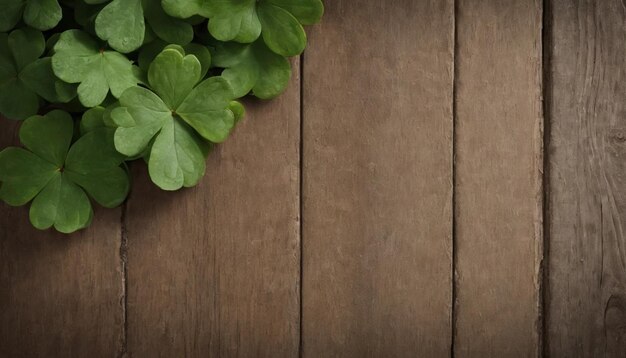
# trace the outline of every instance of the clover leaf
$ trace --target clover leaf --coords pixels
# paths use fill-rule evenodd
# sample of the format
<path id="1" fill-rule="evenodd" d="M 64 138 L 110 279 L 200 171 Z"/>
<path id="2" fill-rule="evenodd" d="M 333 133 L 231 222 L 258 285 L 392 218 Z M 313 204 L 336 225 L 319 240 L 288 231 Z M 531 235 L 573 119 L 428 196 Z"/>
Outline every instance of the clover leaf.
<path id="1" fill-rule="evenodd" d="M 101 39 L 107 41 L 112 48 L 123 53 L 131 52 L 137 49 L 143 44 L 146 31 L 146 22 L 157 36 L 166 42 L 183 45 L 188 44 L 193 38 L 193 29 L 190 23 L 167 15 L 162 8 L 159 0 L 113 0 L 101 9 L 95 20 L 95 31 Z"/>
<path id="2" fill-rule="evenodd" d="M 291 74 L 291 65 L 286 58 L 269 50 L 263 41 L 259 40 L 251 44 L 241 44 L 233 42 L 215 44 L 212 57 L 214 66 L 226 69 L 220 75 L 229 81 L 237 97 L 242 97 L 250 92 L 257 97 L 263 99 L 271 99 L 282 93 L 287 87 Z"/>
<path id="3" fill-rule="evenodd" d="M 204 79 L 211 66 L 211 54 L 208 47 L 197 43 L 191 43 L 183 46 L 177 45 L 171 45 L 159 40 L 152 41 L 152 43 L 145 45 L 139 53 L 138 58 L 138 66 L 147 73 L 150 65 L 156 56 L 165 49 L 176 49 L 183 53 L 194 55 L 199 61 L 201 65 L 201 78 Z"/>
<path id="4" fill-rule="evenodd" d="M 0 33 L 0 113 L 9 118 L 21 120 L 38 113 L 41 97 L 50 102 L 69 102 L 75 95 L 75 89 L 70 85 L 59 80 L 53 73 L 50 58 L 38 58 L 45 52 L 45 41 L 41 32 L 28 28 L 13 30 L 9 35 Z"/>
<path id="5" fill-rule="evenodd" d="M 99 128 L 87 133 L 71 145 L 74 123 L 68 113 L 56 110 L 44 116 L 33 116 L 24 121 L 20 130 L 20 140 L 25 148 L 9 147 L 0 152 L 0 199 L 13 206 L 20 206 L 32 201 L 30 209 L 30 218 L 32 225 L 41 230 L 53 227 L 61 233 L 70 233 L 88 226 L 93 216 L 93 211 L 89 197 L 104 207 L 116 207 L 124 201 L 129 191 L 129 179 L 125 170 L 120 167 L 125 158 L 116 151 L 113 144 L 113 129 Z"/>
<path id="6" fill-rule="evenodd" d="M 147 163 L 151 180 L 163 190 L 175 190 L 196 185 L 205 173 L 208 154 L 214 144 L 223 142 L 245 114 L 245 108 L 237 99 L 249 94 L 265 99 L 273 98 L 287 88 L 292 70 L 288 57 L 301 54 L 307 41 L 303 26 L 318 22 L 324 10 L 322 0 L 0 0 L 0 116 L 24 121 L 19 132 L 22 147 L 10 147 L 0 151 L 0 201 L 16 206 L 29 204 L 31 224 L 40 229 L 54 228 L 66 234 L 87 227 L 93 218 L 92 202 L 111 208 L 121 204 L 129 192 L 129 174 L 124 162 L 142 159 Z"/>
<path id="7" fill-rule="evenodd" d="M 12 30 L 21 19 L 29 26 L 42 31 L 48 30 L 53 28 L 59 23 L 62 18 L 62 10 L 57 0 L 0 0 L 0 27 L 0 32 L 6 32 Z"/>
<path id="8" fill-rule="evenodd" d="M 209 17 L 208 12 L 208 5 L 209 1 L 205 0 L 162 0 L 162 6 L 165 12 L 170 15 L 179 18 L 184 19 L 189 18 L 195 15 L 201 15 L 199 16 Z"/>
<path id="9" fill-rule="evenodd" d="M 116 125 L 111 118 L 111 113 L 114 109 L 119 107 L 119 102 L 115 102 L 105 108 L 100 106 L 92 108 L 84 112 L 79 126 L 81 135 L 85 135 L 85 134 L 100 128 L 111 128 L 115 129 Z"/>
<path id="10" fill-rule="evenodd" d="M 229 110 L 233 112 L 234 116 L 234 119 L 235 123 L 239 122 L 245 115 L 245 108 L 241 102 L 237 101 L 231 101 L 229 105 Z"/>
<path id="11" fill-rule="evenodd" d="M 165 49 L 158 55 L 151 65 L 148 72 L 148 83 L 151 89 L 140 87 L 133 87 L 125 91 L 120 98 L 120 107 L 114 110 L 111 115 L 113 120 L 119 127 L 115 133 L 115 145 L 118 151 L 130 157 L 140 154 L 151 144 L 148 165 L 151 178 L 155 184 L 165 190 L 175 190 L 196 185 L 205 173 L 204 139 L 217 143 L 225 140 L 235 123 L 235 115 L 231 109 L 231 101 L 235 98 L 232 89 L 226 80 L 220 77 L 212 77 L 201 82 L 201 64 L 195 56 L 182 53 L 180 49 Z"/>
<path id="12" fill-rule="evenodd" d="M 273 52 L 286 57 L 294 56 L 300 54 L 306 46 L 306 35 L 302 26 L 313 24 L 319 21 L 324 11 L 322 0 L 223 0 L 219 1 L 207 0 L 163 0 L 163 7 L 171 16 L 186 17 L 192 14 L 198 14 L 209 18 L 208 31 L 217 39 L 221 41 L 234 41 L 242 43 L 252 43 L 261 36 L 267 45 Z"/>
<path id="13" fill-rule="evenodd" d="M 119 53 L 102 49 L 95 40 L 86 33 L 79 30 L 69 30 L 62 33 L 54 48 L 55 53 L 52 57 L 52 67 L 56 76 L 67 83 L 81 83 L 78 87 L 78 96 L 81 103 L 87 107 L 93 107 L 101 104 L 105 99 L 110 91 L 113 96 L 117 98 L 128 88 L 136 85 L 139 81 L 133 69 L 132 63 L 123 55 Z"/>

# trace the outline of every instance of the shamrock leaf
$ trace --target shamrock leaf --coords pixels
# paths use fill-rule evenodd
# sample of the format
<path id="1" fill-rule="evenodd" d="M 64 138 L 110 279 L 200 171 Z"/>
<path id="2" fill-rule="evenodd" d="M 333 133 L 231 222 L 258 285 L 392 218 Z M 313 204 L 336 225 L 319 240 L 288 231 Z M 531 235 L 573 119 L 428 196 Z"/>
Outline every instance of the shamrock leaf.
<path id="1" fill-rule="evenodd" d="M 165 190 L 175 190 L 196 185 L 205 173 L 205 164 L 206 140 L 218 143 L 224 141 L 234 126 L 236 116 L 230 108 L 237 109 L 230 103 L 235 97 L 230 86 L 226 80 L 220 77 L 212 77 L 201 82 L 201 64 L 195 56 L 182 53 L 180 49 L 166 49 L 158 55 L 151 65 L 148 72 L 148 84 L 152 90 L 141 87 L 133 87 L 126 90 L 120 98 L 120 107 L 114 110 L 111 115 L 113 120 L 119 127 L 115 133 L 115 146 L 119 152 L 130 157 L 140 154 L 150 146 L 148 165 L 151 178 L 155 184 Z"/>
<path id="2" fill-rule="evenodd" d="M 97 129 L 104 128 L 111 128 L 115 129 L 116 125 L 111 118 L 111 113 L 115 108 L 119 107 L 119 102 L 115 102 L 115 103 L 105 108 L 100 106 L 92 108 L 88 110 L 84 113 L 80 122 L 80 134 L 83 135 Z"/>
<path id="3" fill-rule="evenodd" d="M 235 123 L 239 122 L 245 115 L 245 108 L 240 102 L 236 101 L 231 101 L 229 105 L 229 109 L 233 112 L 234 116 Z"/>
<path id="4" fill-rule="evenodd" d="M 114 0 L 100 11 L 95 21 L 95 29 L 98 36 L 103 40 L 107 41 L 112 48 L 123 53 L 130 52 L 140 47 L 143 42 L 145 31 L 145 27 L 143 11 L 141 0 Z"/>
<path id="5" fill-rule="evenodd" d="M 98 36 L 103 40 L 107 41 L 112 48 L 123 53 L 131 52 L 137 49 L 143 44 L 146 31 L 146 21 L 157 36 L 166 42 L 184 45 L 190 42 L 193 38 L 193 29 L 190 23 L 168 16 L 163 10 L 158 0 L 113 0 L 101 9 L 95 20 L 95 29 Z"/>
<path id="6" fill-rule="evenodd" d="M 79 30 L 69 30 L 62 33 L 54 48 L 55 53 L 52 57 L 52 67 L 56 76 L 67 83 L 81 83 L 78 87 L 78 96 L 81 103 L 87 107 L 93 107 L 103 103 L 109 91 L 117 98 L 128 88 L 136 85 L 139 81 L 133 69 L 132 63 L 122 54 L 112 51 L 107 51 L 100 48 L 97 42 L 86 33 Z"/>
<path id="7" fill-rule="evenodd" d="M 217 43 L 214 48 L 213 55 L 214 65 L 225 69 L 220 76 L 228 80 L 233 88 L 236 97 L 243 97 L 251 91 L 257 98 L 268 99 L 276 97 L 286 89 L 291 75 L 291 65 L 286 58 L 269 50 L 263 41 L 259 40 L 251 44 L 241 44 L 232 42 L 226 43 Z"/>
<path id="8" fill-rule="evenodd" d="M 155 33 L 157 37 L 168 43 L 181 45 L 185 45 L 189 43 L 193 40 L 194 34 L 191 24 L 185 21 L 169 16 L 163 9 L 159 0 L 143 0 L 144 14 L 151 30 Z"/>
<path id="9" fill-rule="evenodd" d="M 189 18 L 195 15 L 199 15 L 205 17 L 209 17 L 208 12 L 209 14 L 208 5 L 209 1 L 205 0 L 162 0 L 162 6 L 165 12 L 170 15 L 178 18 L 185 19 Z"/>
<path id="10" fill-rule="evenodd" d="M 28 28 L 15 30 L 9 34 L 0 34 L 0 113 L 11 119 L 24 119 L 37 113 L 40 103 L 40 97 L 50 102 L 69 102 L 75 95 L 75 89 L 70 85 L 59 80 L 53 73 L 50 58 L 38 58 L 45 52 L 45 41 L 41 32 Z"/>
<path id="11" fill-rule="evenodd" d="M 138 65 L 143 71 L 147 72 L 154 58 L 165 49 L 175 49 L 183 53 L 194 55 L 199 61 L 201 65 L 201 78 L 203 79 L 208 72 L 211 66 L 211 54 L 207 46 L 195 43 L 191 43 L 183 46 L 177 45 L 169 45 L 161 40 L 157 40 L 144 46 L 139 53 L 138 60 Z"/>
<path id="12" fill-rule="evenodd" d="M 234 41 L 242 43 L 252 43 L 261 36 L 266 44 L 273 52 L 286 57 L 298 55 L 306 48 L 306 35 L 302 26 L 317 23 L 320 19 L 324 11 L 322 0 L 222 0 L 218 1 L 210 0 L 163 0 L 163 6 L 171 15 L 184 17 L 195 13 L 209 18 L 208 31 L 217 39 L 221 41 Z"/>
<path id="13" fill-rule="evenodd" d="M 112 138 L 113 129 L 100 128 L 87 133 L 72 145 L 73 125 L 72 119 L 66 112 L 53 111 L 44 116 L 34 116 L 25 120 L 20 130 L 20 139 L 25 148 L 10 147 L 0 152 L 0 199 L 13 206 L 25 205 L 32 200 L 30 211 L 30 220 L 35 227 L 43 230 L 54 226 L 59 232 L 70 233 L 88 226 L 93 215 L 93 211 L 88 195 L 101 205 L 107 207 L 115 207 L 123 202 L 129 190 L 129 180 L 126 171 L 119 166 L 125 158 L 115 151 Z"/>
<path id="14" fill-rule="evenodd" d="M 14 28 L 19 21 L 23 18 L 24 22 L 31 27 L 43 31 L 54 28 L 60 21 L 62 17 L 62 10 L 57 0 L 0 0 L 0 9 L 3 9 L 0 13 L 0 32 L 7 32 Z"/>

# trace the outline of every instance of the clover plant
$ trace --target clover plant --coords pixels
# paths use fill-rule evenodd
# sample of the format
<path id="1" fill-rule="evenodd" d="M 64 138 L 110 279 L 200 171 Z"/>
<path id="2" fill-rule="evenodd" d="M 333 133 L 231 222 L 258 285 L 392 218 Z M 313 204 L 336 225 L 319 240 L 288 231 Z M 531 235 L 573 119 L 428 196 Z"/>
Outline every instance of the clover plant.
<path id="1" fill-rule="evenodd" d="M 11 206 L 30 205 L 30 222 L 39 229 L 53 228 L 62 233 L 71 233 L 89 226 L 94 215 L 93 204 L 110 209 L 121 205 L 129 194 L 131 179 L 126 163 L 135 160 L 146 161 L 151 181 L 161 189 L 171 191 L 197 185 L 205 174 L 207 156 L 214 145 L 225 141 L 245 112 L 239 99 L 249 94 L 262 99 L 274 98 L 285 91 L 292 73 L 288 57 L 300 55 L 308 42 L 303 27 L 318 22 L 324 10 L 320 0 L 0 0 L 0 119 L 22 121 L 19 133 L 20 145 L 0 150 L 0 200 Z"/>

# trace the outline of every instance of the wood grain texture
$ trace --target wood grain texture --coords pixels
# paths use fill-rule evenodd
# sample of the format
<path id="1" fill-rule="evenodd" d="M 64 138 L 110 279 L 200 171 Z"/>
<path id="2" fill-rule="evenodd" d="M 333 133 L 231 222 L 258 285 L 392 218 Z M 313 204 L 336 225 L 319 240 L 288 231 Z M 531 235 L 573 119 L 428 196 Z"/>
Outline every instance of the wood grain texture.
<path id="1" fill-rule="evenodd" d="M 20 358 L 43 357 L 115 357 L 123 351 L 124 320 L 121 263 L 119 252 L 121 237 L 121 209 L 109 210 L 96 208 L 96 214 L 92 226 L 87 230 L 68 236 L 51 231 L 42 232 L 33 228 L 28 219 L 28 207 L 12 208 L 2 203 L 0 207 L 0 357 Z M 17 144 L 18 123 L 0 117 L 0 148 Z"/>
<path id="2" fill-rule="evenodd" d="M 539 293 L 539 271 L 542 254 L 541 205 L 542 151 L 541 52 L 542 0 L 459 0 L 457 4 L 457 42 L 456 77 L 457 91 L 455 216 L 456 220 L 456 327 L 455 352 L 457 357 L 537 357 L 540 348 Z"/>
<path id="3" fill-rule="evenodd" d="M 626 7 L 621 0 L 604 0 L 559 1 L 553 0 L 550 8 L 551 32 L 549 90 L 551 129 L 549 133 L 549 275 L 547 342 L 550 357 L 623 357 L 626 353 L 626 225 Z"/>
<path id="4" fill-rule="evenodd" d="M 304 59 L 303 171 L 303 357 L 436 357 L 449 355 L 451 342 L 452 184 L 453 2 L 437 0 L 352 1 L 335 0 L 326 2 L 326 17 L 310 34 L 310 46 Z"/>
<path id="5" fill-rule="evenodd" d="M 294 61 L 294 76 L 287 93 L 272 102 L 250 101 L 246 103 L 248 113 L 229 140 L 210 154 L 206 176 L 202 183 L 195 188 L 175 193 L 164 193 L 151 184 L 143 166 L 135 166 L 136 181 L 127 212 L 128 272 L 128 352 L 135 357 L 297 357 L 299 345 L 299 294 L 300 288 L 299 187 L 300 99 L 299 61 Z"/>

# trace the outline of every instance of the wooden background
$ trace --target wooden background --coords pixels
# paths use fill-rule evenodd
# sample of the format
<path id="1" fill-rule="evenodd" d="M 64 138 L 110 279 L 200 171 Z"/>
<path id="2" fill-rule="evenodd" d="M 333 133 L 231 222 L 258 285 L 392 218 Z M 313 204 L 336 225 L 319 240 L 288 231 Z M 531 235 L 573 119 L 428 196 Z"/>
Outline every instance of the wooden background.
<path id="1" fill-rule="evenodd" d="M 626 3 L 620 0 L 327 0 L 324 22 L 309 29 L 309 51 L 294 61 L 294 75 L 287 93 L 273 102 L 248 101 L 249 113 L 232 138 L 211 154 L 206 178 L 196 189 L 164 194 L 149 183 L 144 166 L 134 165 L 134 189 L 126 205 L 118 210 L 98 209 L 92 228 L 71 237 L 31 229 L 26 210 L 0 206 L 0 357 L 603 357 L 626 357 Z M 15 142 L 17 123 L 1 120 L 0 145 Z"/>

